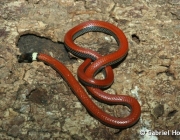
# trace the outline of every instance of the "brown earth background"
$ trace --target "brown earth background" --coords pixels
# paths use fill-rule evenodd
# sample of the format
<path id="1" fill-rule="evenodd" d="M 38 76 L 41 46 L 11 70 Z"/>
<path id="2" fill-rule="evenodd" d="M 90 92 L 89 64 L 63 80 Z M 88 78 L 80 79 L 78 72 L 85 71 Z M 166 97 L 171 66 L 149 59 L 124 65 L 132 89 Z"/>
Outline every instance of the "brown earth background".
<path id="1" fill-rule="evenodd" d="M 178 140 L 180 139 L 180 0 L 174 0 L 89 0 L 4 0 L 0 2 L 0 104 L 0 139 L 5 140 L 100 140 L 147 140 L 151 139 L 156 140 Z M 16 56 L 24 52 L 32 52 L 36 51 L 46 53 L 56 58 L 66 65 L 76 78 L 77 67 L 84 61 L 79 58 L 76 58 L 65 50 L 63 43 L 65 33 L 70 29 L 82 22 L 95 19 L 109 22 L 117 26 L 122 29 L 128 39 L 129 47 L 129 51 L 125 60 L 119 64 L 113 69 L 115 75 L 114 84 L 106 91 L 112 94 L 120 94 L 129 95 L 135 97 L 141 105 L 142 112 L 139 122 L 132 127 L 120 131 L 106 126 L 100 123 L 88 113 L 64 81 L 60 75 L 55 72 L 52 68 L 40 62 L 34 62 L 30 64 L 26 64 L 18 63 Z M 101 33 L 90 32 L 76 39 L 76 43 L 84 47 L 90 48 L 102 54 L 110 53 L 117 49 L 117 44 L 111 36 Z M 110 106 L 98 102 L 93 99 L 96 104 L 108 113 L 120 117 L 125 116 L 130 112 L 127 108 L 121 105 L 115 106 Z M 179 135 L 160 135 L 156 136 L 148 135 L 141 135 L 140 132 L 146 131 L 156 131 L 161 132 L 175 130 L 179 133 Z M 100 73 L 98 76 L 103 77 Z"/>

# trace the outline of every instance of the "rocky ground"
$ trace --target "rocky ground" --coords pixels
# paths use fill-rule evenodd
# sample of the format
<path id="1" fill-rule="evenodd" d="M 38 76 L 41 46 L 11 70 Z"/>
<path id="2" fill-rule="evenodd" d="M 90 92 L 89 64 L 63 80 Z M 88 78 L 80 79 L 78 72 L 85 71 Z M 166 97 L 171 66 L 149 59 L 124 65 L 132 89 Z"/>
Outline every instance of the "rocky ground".
<path id="1" fill-rule="evenodd" d="M 180 1 L 178 0 L 108 0 L 104 1 L 100 0 L 7 0 L 0 1 L 0 103 L 0 138 L 6 140 L 20 139 L 27 140 L 84 140 L 145 140 L 149 139 L 158 140 L 180 140 L 180 32 Z M 76 78 L 77 68 L 84 61 L 68 54 L 63 45 L 64 35 L 68 30 L 82 22 L 93 19 L 106 21 L 112 23 L 122 29 L 128 39 L 129 45 L 129 53 L 125 60 L 113 69 L 115 76 L 114 83 L 107 91 L 111 93 L 124 94 L 135 97 L 141 105 L 142 112 L 139 122 L 132 127 L 120 131 L 106 126 L 100 123 L 87 112 L 62 78 L 51 68 L 41 62 L 34 62 L 30 64 L 26 64 L 18 63 L 16 56 L 24 52 L 31 52 L 36 51 L 46 53 L 56 58 L 65 64 Z M 101 33 L 88 33 L 76 39 L 76 43 L 84 47 L 88 47 L 101 53 L 105 54 L 115 50 L 117 46 L 113 39 L 108 35 Z M 120 106 L 109 106 L 93 100 L 97 105 L 110 114 L 117 116 L 127 115 L 129 111 L 126 107 Z M 148 134 L 142 135 L 141 132 L 155 132 L 162 132 L 155 136 Z M 162 133 L 167 131 L 168 133 Z"/>

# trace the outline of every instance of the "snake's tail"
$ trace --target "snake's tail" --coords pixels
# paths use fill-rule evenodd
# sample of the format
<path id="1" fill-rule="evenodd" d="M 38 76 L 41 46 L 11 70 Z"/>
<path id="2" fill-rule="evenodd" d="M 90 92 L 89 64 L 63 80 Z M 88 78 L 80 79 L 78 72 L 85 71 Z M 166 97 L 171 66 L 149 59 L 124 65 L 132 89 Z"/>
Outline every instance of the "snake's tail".
<path id="1" fill-rule="evenodd" d="M 31 63 L 32 61 L 36 61 L 37 59 L 37 57 L 38 53 L 36 52 L 32 53 L 24 53 L 20 55 L 17 55 L 18 62 L 21 63 Z"/>

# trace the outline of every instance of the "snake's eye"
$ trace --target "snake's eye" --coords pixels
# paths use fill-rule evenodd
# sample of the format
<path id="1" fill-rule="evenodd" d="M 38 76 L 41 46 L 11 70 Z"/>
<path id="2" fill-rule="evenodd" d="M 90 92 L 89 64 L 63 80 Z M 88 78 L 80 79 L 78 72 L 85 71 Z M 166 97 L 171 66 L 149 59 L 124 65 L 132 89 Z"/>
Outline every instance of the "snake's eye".
<path id="1" fill-rule="evenodd" d="M 25 63 L 31 63 L 32 61 L 32 53 L 23 53 L 25 54 L 17 55 L 18 62 L 20 63 L 24 62 Z"/>

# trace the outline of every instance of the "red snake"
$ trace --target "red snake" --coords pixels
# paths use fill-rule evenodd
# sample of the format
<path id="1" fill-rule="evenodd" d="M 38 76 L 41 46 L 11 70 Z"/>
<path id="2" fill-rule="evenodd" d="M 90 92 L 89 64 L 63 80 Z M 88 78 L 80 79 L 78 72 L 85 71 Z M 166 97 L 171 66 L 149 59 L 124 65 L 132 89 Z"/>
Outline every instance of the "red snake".
<path id="1" fill-rule="evenodd" d="M 124 105 L 131 109 L 130 113 L 127 117 L 121 118 L 112 116 L 108 114 L 101 109 L 94 103 L 71 73 L 62 63 L 48 55 L 40 53 L 26 53 L 18 56 L 19 62 L 32 62 L 33 60 L 37 60 L 42 61 L 54 68 L 61 75 L 71 88 L 77 97 L 85 107 L 88 111 L 91 114 L 102 123 L 108 126 L 115 128 L 126 128 L 131 126 L 135 124 L 139 119 L 141 113 L 141 109 L 138 101 L 134 98 L 127 95 L 116 95 L 108 94 L 101 90 L 101 88 L 106 88 L 112 84 L 114 77 L 112 69 L 110 65 L 118 62 L 124 58 L 127 54 L 128 50 L 128 43 L 126 38 L 123 32 L 117 27 L 109 23 L 101 21 L 93 20 L 95 21 L 88 21 L 80 24 L 76 26 L 67 32 L 65 36 L 64 41 L 66 48 L 72 53 L 77 56 L 85 59 L 85 60 L 78 69 L 78 77 L 87 90 L 93 97 L 99 101 L 109 104 L 117 104 Z M 92 31 L 95 32 L 102 32 L 110 35 L 114 37 L 119 47 L 118 50 L 110 54 L 103 56 L 92 50 L 83 48 L 75 44 L 74 40 L 85 33 Z M 95 79 L 95 75 L 102 69 L 105 73 L 105 77 L 103 80 Z"/>

